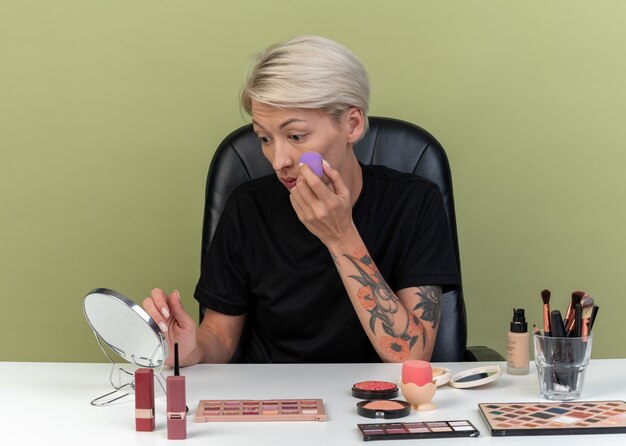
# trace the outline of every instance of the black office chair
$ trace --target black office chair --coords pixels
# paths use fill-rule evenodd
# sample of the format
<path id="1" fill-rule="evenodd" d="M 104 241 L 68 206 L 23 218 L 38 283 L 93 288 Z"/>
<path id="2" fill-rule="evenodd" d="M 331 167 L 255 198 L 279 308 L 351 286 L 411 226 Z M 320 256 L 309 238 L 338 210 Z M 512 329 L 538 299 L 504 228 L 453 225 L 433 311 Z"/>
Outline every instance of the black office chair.
<path id="1" fill-rule="evenodd" d="M 441 190 L 451 229 L 456 255 L 460 259 L 459 253 L 452 183 L 449 165 L 444 149 L 433 136 L 418 126 L 399 120 L 377 117 L 369 117 L 369 130 L 354 148 L 357 158 L 364 164 L 383 165 L 402 172 L 417 174 L 436 183 Z M 217 148 L 210 166 L 207 178 L 201 256 L 203 260 L 228 197 L 238 185 L 248 180 L 275 173 L 263 155 L 258 137 L 253 133 L 251 125 L 246 125 L 229 134 Z M 500 354 L 485 347 L 474 347 L 466 348 L 467 336 L 466 316 L 462 288 L 444 294 L 442 298 L 442 312 L 432 359 L 433 362 L 504 360 Z M 200 319 L 204 313 L 204 308 L 200 308 Z"/>

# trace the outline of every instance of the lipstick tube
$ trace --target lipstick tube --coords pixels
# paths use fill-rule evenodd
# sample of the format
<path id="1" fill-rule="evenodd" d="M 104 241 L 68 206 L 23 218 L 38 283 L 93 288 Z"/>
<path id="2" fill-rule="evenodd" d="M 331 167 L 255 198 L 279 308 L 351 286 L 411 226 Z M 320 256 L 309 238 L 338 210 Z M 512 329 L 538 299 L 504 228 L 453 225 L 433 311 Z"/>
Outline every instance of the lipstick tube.
<path id="1" fill-rule="evenodd" d="M 140 368 L 135 371 L 135 421 L 136 431 L 149 432 L 155 430 L 154 377 L 154 373 L 152 369 L 144 368 Z"/>
<path id="2" fill-rule="evenodd" d="M 170 376 L 166 378 L 167 398 L 167 423 L 168 439 L 185 439 L 187 434 L 186 423 L 186 389 L 185 376 Z"/>

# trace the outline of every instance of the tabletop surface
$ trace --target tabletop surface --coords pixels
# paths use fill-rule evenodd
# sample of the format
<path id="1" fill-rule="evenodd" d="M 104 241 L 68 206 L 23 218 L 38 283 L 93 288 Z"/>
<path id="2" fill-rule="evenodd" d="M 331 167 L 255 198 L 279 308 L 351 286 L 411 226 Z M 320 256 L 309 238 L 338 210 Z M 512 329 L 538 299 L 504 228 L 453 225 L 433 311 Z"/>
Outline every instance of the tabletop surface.
<path id="1" fill-rule="evenodd" d="M 532 363 L 529 376 L 504 375 L 494 382 L 474 389 L 456 389 L 446 385 L 439 388 L 433 399 L 437 409 L 427 412 L 414 412 L 401 420 L 375 420 L 361 417 L 356 412 L 357 399 L 350 394 L 353 383 L 369 380 L 398 381 L 402 364 L 304 364 L 256 365 L 240 364 L 218 365 L 202 364 L 180 370 L 187 380 L 188 436 L 186 442 L 196 444 L 245 445 L 337 445 L 364 444 L 355 425 L 362 423 L 405 421 L 470 420 L 480 431 L 480 437 L 463 439 L 436 439 L 436 444 L 446 446 L 465 441 L 476 442 L 476 446 L 506 445 L 551 444 L 565 438 L 561 436 L 513 437 L 492 437 L 478 410 L 477 403 L 514 402 L 539 402 L 537 377 Z M 27 363 L 1 362 L 0 367 L 0 416 L 2 431 L 2 444 L 58 444 L 61 439 L 66 444 L 172 444 L 167 438 L 165 411 L 165 396 L 159 386 L 155 384 L 156 404 L 156 430 L 152 432 L 136 432 L 134 428 L 134 400 L 130 396 L 106 407 L 92 407 L 89 401 L 111 390 L 109 382 L 110 365 L 91 363 Z M 193 420 L 199 399 L 312 399 L 323 398 L 328 421 L 246 422 L 217 422 L 197 423 Z M 592 360 L 587 372 L 582 401 L 626 400 L 626 359 Z M 626 434 L 567 436 L 568 445 L 585 445 L 599 439 L 606 444 L 624 444 Z M 450 368 L 454 373 L 480 366 L 505 363 L 447 363 L 434 365 Z M 164 376 L 173 374 L 171 369 L 163 371 Z"/>

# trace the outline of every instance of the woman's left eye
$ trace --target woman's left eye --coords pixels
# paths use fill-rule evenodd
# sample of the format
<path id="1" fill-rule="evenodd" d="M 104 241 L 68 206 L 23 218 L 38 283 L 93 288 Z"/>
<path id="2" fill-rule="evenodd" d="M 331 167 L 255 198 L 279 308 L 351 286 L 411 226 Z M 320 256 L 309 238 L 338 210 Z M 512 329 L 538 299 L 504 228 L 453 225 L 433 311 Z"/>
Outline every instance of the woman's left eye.
<path id="1" fill-rule="evenodd" d="M 306 135 L 302 134 L 294 134 L 289 137 L 295 142 L 302 142 L 304 139 Z"/>

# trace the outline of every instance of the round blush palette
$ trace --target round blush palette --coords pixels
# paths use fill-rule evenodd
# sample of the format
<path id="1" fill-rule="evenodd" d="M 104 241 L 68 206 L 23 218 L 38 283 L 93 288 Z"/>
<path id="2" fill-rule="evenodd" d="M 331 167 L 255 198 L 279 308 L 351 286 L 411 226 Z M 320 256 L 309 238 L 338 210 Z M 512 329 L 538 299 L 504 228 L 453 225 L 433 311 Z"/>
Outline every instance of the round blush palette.
<path id="1" fill-rule="evenodd" d="M 352 388 L 352 395 L 357 398 L 364 399 L 374 399 L 378 400 L 385 399 L 394 399 L 398 394 L 398 387 L 395 383 L 384 381 L 377 381 L 374 380 L 370 381 L 363 381 L 354 384 Z"/>
<path id="2" fill-rule="evenodd" d="M 373 400 L 369 401 L 362 401 L 357 404 L 357 413 L 362 416 L 370 418 L 387 419 L 391 419 L 400 418 L 409 415 L 411 411 L 411 404 L 405 401 L 395 400 Z"/>

